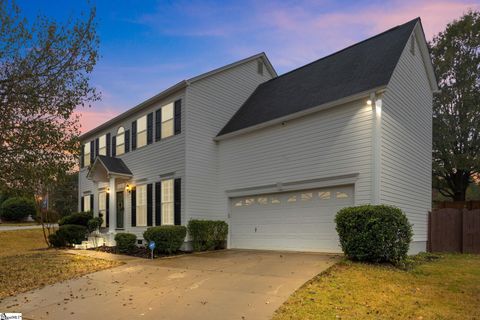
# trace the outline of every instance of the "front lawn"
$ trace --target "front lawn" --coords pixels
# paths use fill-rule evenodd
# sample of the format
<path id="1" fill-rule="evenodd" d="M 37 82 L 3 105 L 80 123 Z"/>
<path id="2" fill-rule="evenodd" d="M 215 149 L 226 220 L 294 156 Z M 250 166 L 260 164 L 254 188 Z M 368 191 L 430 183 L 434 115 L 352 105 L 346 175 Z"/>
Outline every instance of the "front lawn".
<path id="1" fill-rule="evenodd" d="M 66 253 L 60 250 L 48 249 L 43 238 L 43 234 L 41 229 L 28 230 L 6 231 L 0 232 L 0 300 L 6 297 L 57 282 L 81 276 L 86 274 L 116 266 L 121 262 L 111 261 Z"/>
<path id="2" fill-rule="evenodd" d="M 403 271 L 392 267 L 349 262 L 341 262 L 308 282 L 296 292 L 277 310 L 273 319 L 415 319 L 477 319 L 480 314 L 480 255 L 443 254 L 437 259 L 430 259 L 430 255 L 416 257 L 418 262 L 407 271 Z"/>

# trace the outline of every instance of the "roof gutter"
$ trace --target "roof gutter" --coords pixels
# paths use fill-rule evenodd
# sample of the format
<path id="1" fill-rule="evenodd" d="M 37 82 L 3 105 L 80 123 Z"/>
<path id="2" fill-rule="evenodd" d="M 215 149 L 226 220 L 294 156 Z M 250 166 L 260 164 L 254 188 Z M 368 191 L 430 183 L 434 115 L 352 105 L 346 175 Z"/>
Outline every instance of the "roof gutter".
<path id="1" fill-rule="evenodd" d="M 386 90 L 386 86 L 384 85 L 375 88 L 352 95 L 314 107 L 271 120 L 255 125 L 235 131 L 220 135 L 212 139 L 215 141 L 221 141 L 251 132 L 267 127 L 282 123 L 283 122 L 288 121 L 308 115 L 329 109 L 336 106 L 369 97 L 372 92 L 379 94 Z"/>

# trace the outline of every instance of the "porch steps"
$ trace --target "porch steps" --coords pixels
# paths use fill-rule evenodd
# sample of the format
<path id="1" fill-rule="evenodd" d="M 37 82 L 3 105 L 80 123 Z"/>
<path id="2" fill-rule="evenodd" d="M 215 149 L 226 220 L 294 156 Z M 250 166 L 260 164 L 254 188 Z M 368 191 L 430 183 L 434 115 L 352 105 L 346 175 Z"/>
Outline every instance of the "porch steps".
<path id="1" fill-rule="evenodd" d="M 88 240 L 84 240 L 81 244 L 76 244 L 74 245 L 74 249 L 84 249 L 82 250 L 88 249 L 95 248 L 100 246 L 109 245 L 107 240 L 102 236 L 96 236 L 98 237 L 93 236 L 89 236 Z"/>

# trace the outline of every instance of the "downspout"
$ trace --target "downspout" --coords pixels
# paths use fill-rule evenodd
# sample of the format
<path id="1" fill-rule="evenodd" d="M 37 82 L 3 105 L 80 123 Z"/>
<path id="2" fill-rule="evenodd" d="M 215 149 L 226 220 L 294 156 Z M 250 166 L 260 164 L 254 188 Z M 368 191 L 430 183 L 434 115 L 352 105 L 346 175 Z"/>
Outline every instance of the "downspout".
<path id="1" fill-rule="evenodd" d="M 376 205 L 380 204 L 381 170 L 382 165 L 381 160 L 382 131 L 382 98 L 381 94 L 377 94 L 372 92 L 370 95 L 370 103 L 372 107 L 373 118 L 372 129 L 373 127 L 372 146 L 372 204 Z"/>

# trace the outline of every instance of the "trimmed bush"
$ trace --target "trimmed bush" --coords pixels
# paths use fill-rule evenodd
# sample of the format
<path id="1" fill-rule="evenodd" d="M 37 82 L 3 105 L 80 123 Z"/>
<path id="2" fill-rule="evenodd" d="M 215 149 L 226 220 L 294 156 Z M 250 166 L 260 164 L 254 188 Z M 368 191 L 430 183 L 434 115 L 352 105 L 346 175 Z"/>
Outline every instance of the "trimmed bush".
<path id="1" fill-rule="evenodd" d="M 171 254 L 179 250 L 185 239 L 187 230 L 185 226 L 171 225 L 166 226 L 160 226 L 148 228 L 143 234 L 144 239 L 148 242 L 153 240 L 156 244 L 156 248 L 155 251 L 168 254 Z"/>
<path id="2" fill-rule="evenodd" d="M 399 208 L 383 205 L 365 205 L 356 207 L 348 207 L 343 209 L 338 212 L 335 219 L 336 225 L 336 229 L 339 235 L 341 247 L 346 256 L 350 259 L 354 260 L 372 262 L 388 262 L 397 264 L 406 258 L 410 243 L 412 239 L 412 228 L 406 216 Z"/>
<path id="3" fill-rule="evenodd" d="M 87 225 L 88 232 L 90 233 L 99 229 L 101 226 L 103 222 L 103 219 L 100 217 L 96 217 L 94 218 L 90 218 L 92 219 L 88 220 Z"/>
<path id="4" fill-rule="evenodd" d="M 60 226 L 59 230 L 55 233 L 59 238 L 64 239 L 65 242 L 70 245 L 77 244 L 81 244 L 83 240 L 85 240 L 86 236 L 88 232 L 87 228 L 85 226 L 70 224 L 66 224 L 61 226 Z"/>
<path id="5" fill-rule="evenodd" d="M 224 221 L 202 220 L 190 220 L 188 224 L 188 232 L 192 240 L 193 251 L 199 251 L 212 250 L 224 248 L 228 233 L 228 224 Z"/>
<path id="6" fill-rule="evenodd" d="M 7 221 L 22 221 L 26 219 L 30 214 L 34 219 L 36 215 L 36 210 L 34 201 L 23 197 L 14 197 L 8 199 L 3 202 L 0 208 L 0 219 Z"/>
<path id="7" fill-rule="evenodd" d="M 118 233 L 115 235 L 116 247 L 119 253 L 128 253 L 133 251 L 136 247 L 137 237 L 135 234 L 127 233 Z"/>
<path id="8" fill-rule="evenodd" d="M 65 225 L 78 225 L 86 227 L 88 226 L 88 221 L 93 218 L 93 214 L 90 212 L 79 212 L 64 217 L 60 219 L 58 223 L 60 226 Z"/>
<path id="9" fill-rule="evenodd" d="M 49 242 L 51 246 L 58 248 L 61 247 L 65 247 L 67 244 L 64 238 L 60 236 L 56 233 L 50 234 L 48 237 Z"/>

